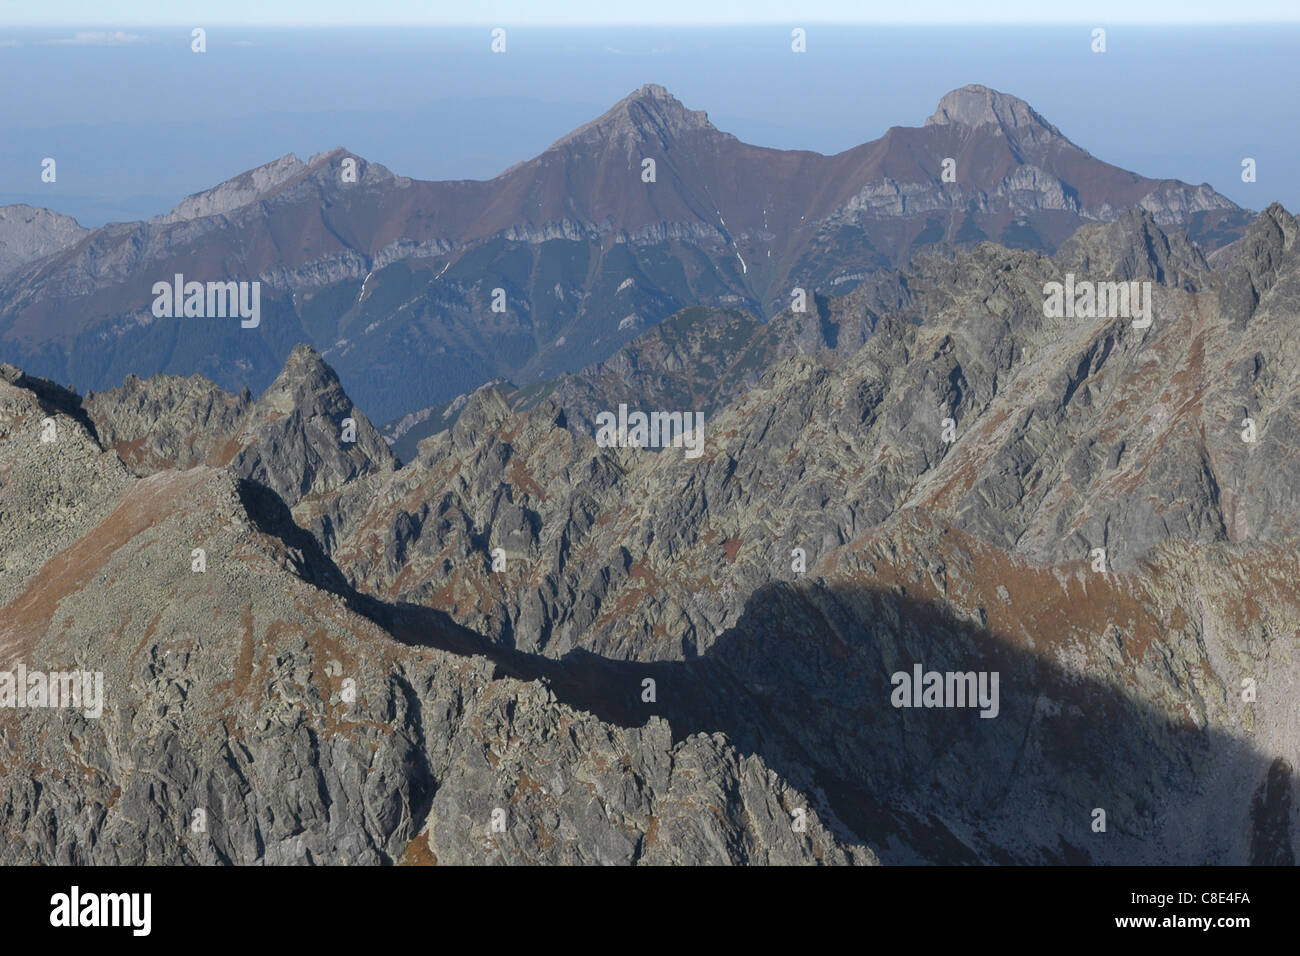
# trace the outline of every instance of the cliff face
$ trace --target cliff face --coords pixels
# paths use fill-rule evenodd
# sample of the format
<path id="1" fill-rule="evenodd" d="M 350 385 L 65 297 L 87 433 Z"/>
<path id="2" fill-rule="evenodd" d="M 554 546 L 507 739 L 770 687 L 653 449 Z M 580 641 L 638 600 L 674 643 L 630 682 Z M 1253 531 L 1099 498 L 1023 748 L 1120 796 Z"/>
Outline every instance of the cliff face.
<path id="1" fill-rule="evenodd" d="M 0 708 L 0 857 L 13 862 L 909 862 L 1294 863 L 1300 655 L 1294 433 L 1297 424 L 1295 219 L 1273 206 L 1214 264 L 1147 210 L 1081 229 L 1052 256 L 990 244 L 913 266 L 762 324 L 735 310 L 692 309 L 639 336 L 608 360 L 530 396 L 483 387 L 400 469 L 317 354 L 299 348 L 260 400 L 196 380 L 156 375 L 86 399 L 8 369 L 0 450 L 0 536 L 17 576 L 6 574 L 0 648 L 10 664 L 104 672 L 105 713 Z M 705 411 L 703 453 L 597 445 L 592 418 L 621 404 L 646 411 Z M 1051 282 L 1150 282 L 1151 325 L 1125 315 L 1053 317 L 1044 304 Z M 894 675 L 928 671 L 998 675 L 995 707 L 898 707 Z M 997 99 L 959 97 L 932 126 L 968 120 L 1051 136 L 1037 116 Z M 338 425 L 350 410 L 358 441 L 342 443 Z M 56 422 L 57 442 L 40 442 L 45 418 Z M 66 505 L 58 489 L 90 488 Z"/>

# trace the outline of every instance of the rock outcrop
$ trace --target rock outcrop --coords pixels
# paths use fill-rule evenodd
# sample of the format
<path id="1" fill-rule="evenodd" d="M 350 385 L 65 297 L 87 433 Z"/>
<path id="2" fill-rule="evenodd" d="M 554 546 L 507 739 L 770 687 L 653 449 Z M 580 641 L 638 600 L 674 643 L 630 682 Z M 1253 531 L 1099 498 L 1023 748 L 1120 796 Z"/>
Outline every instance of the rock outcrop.
<path id="1" fill-rule="evenodd" d="M 54 253 L 70 247 L 91 231 L 71 218 L 46 209 L 18 204 L 0 207 L 0 277 Z"/>

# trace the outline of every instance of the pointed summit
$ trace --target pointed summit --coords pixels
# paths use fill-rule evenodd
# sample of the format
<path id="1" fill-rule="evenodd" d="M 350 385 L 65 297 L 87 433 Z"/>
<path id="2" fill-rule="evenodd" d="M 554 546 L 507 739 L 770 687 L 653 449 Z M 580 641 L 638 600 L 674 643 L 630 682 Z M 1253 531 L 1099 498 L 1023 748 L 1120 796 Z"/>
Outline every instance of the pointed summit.
<path id="1" fill-rule="evenodd" d="M 944 95 L 933 115 L 926 120 L 925 126 L 944 125 L 959 125 L 975 128 L 982 126 L 997 126 L 1007 133 L 1013 131 L 1028 132 L 1032 141 L 1035 132 L 1041 131 L 1054 136 L 1061 136 L 1060 131 L 1047 121 L 1023 100 L 981 85 L 967 85 Z"/>
<path id="2" fill-rule="evenodd" d="M 1179 232 L 1165 233 L 1152 212 L 1142 207 L 1134 207 L 1127 210 L 1114 222 L 1086 224 L 1061 246 L 1055 258 L 1063 270 L 1106 275 L 1125 281 L 1149 279 L 1168 286 L 1196 292 L 1206 284 L 1210 268 L 1201 249 Z"/>
<path id="3" fill-rule="evenodd" d="M 337 373 L 311 345 L 301 342 L 292 349 L 281 371 L 257 401 L 257 410 L 270 420 L 304 411 L 310 414 L 341 418 L 351 414 L 352 402 L 344 390 Z"/>
<path id="4" fill-rule="evenodd" d="M 1279 280 L 1295 276 L 1300 258 L 1300 222 L 1278 203 L 1274 202 L 1257 217 L 1233 248 L 1220 296 L 1223 311 L 1232 317 L 1238 327 L 1244 327 Z M 1294 278 L 1291 292 L 1285 298 L 1294 310 Z"/>
<path id="5" fill-rule="evenodd" d="M 689 110 L 664 87 L 656 84 L 647 84 L 622 99 L 598 118 L 582 126 L 553 143 L 549 150 L 575 143 L 588 143 L 596 140 L 626 144 L 654 139 L 665 141 L 693 132 L 706 132 L 728 137 L 710 123 L 704 111 Z"/>
<path id="6" fill-rule="evenodd" d="M 238 443 L 244 447 L 231 464 L 236 473 L 270 487 L 291 506 L 308 494 L 338 487 L 360 475 L 393 469 L 397 462 L 379 433 L 345 393 L 336 373 L 312 347 L 301 343 L 292 350 L 280 374 L 259 400 L 241 430 Z"/>

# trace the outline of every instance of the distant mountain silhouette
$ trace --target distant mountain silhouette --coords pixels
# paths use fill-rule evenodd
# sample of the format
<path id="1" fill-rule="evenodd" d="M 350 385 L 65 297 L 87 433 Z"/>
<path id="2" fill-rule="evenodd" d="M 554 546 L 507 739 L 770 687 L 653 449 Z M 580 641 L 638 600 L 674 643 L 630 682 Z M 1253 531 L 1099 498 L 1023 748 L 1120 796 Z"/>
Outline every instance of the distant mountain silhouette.
<path id="1" fill-rule="evenodd" d="M 751 146 L 714 127 L 703 112 L 689 110 L 660 86 L 647 85 L 534 157 L 487 181 L 426 182 L 408 179 L 339 148 L 302 161 L 291 155 L 233 178 L 146 222 L 111 224 L 88 233 L 33 224 L 5 242 L 17 250 L 0 281 L 0 346 L 6 358 L 33 373 L 94 390 L 118 385 L 128 374 L 202 374 L 227 388 L 266 388 L 298 341 L 313 343 L 378 422 L 447 400 L 498 376 L 524 385 L 597 362 L 669 315 L 693 304 L 740 308 L 764 318 L 788 305 L 793 287 L 843 294 L 875 270 L 907 263 L 919 251 L 992 239 L 1008 246 L 1051 252 L 1085 222 L 1113 220 L 1134 206 L 1212 250 L 1238 236 L 1251 216 L 1208 187 L 1139 176 L 1098 160 L 1072 143 L 1022 100 L 978 85 L 951 91 L 921 128 L 893 127 L 881 138 L 834 155 Z M 151 312 L 153 285 L 180 274 L 193 281 L 261 281 L 261 321 L 255 330 L 224 319 L 157 319 Z"/>

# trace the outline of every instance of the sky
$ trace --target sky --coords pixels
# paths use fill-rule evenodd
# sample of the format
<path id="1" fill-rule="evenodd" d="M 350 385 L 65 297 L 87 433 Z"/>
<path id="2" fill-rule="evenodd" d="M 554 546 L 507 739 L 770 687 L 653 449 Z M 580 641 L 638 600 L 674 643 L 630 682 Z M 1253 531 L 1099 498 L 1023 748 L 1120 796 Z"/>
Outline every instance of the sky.
<path id="1" fill-rule="evenodd" d="M 467 3 L 442 0 L 37 0 L 1 0 L 0 26 L 81 24 L 156 25 L 188 24 L 295 25 L 370 24 L 381 25 L 421 24 L 430 25 L 478 24 L 507 25 L 639 24 L 878 23 L 948 24 L 961 23 L 1233 23 L 1300 22 L 1300 4 L 1293 0 L 1252 0 L 1248 3 L 1228 3 L 1223 0 L 967 0 L 798 0 L 648 0 L 620 3 L 601 0 L 473 0 Z"/>

